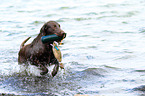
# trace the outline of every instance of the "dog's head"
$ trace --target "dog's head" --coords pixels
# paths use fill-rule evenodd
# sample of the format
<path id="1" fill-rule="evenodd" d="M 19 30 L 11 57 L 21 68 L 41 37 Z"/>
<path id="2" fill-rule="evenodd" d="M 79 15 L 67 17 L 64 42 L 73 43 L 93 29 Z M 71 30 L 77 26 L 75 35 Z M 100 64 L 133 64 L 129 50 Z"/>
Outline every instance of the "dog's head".
<path id="1" fill-rule="evenodd" d="M 65 38 L 66 37 L 66 33 L 60 28 L 60 24 L 56 23 L 58 22 L 52 21 L 48 21 L 50 22 L 45 23 L 42 27 L 40 31 L 43 35 L 44 36 L 55 34 L 58 36 Z"/>

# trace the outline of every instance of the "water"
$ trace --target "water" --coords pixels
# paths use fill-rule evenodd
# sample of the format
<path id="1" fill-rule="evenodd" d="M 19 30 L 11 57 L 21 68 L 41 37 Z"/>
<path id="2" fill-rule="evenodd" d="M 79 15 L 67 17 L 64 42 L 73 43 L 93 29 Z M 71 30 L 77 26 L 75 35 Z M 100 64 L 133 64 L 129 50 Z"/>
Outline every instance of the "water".
<path id="1" fill-rule="evenodd" d="M 12 94 L 19 95 L 29 95 L 72 96 L 75 94 L 87 94 L 91 96 L 97 95 L 106 96 L 141 96 L 145 95 L 143 91 L 138 89 L 144 85 L 145 79 L 145 57 L 145 27 L 144 23 L 145 19 L 144 17 L 145 13 L 145 1 L 143 0 L 74 0 L 5 0 L 0 0 L 0 53 L 0 93 Z M 63 54 L 63 61 L 65 66 L 65 70 L 60 70 L 58 74 L 53 78 L 48 74 L 44 76 L 40 76 L 38 68 L 30 65 L 28 69 L 23 66 L 19 66 L 17 61 L 19 49 L 21 42 L 31 35 L 32 39 L 27 42 L 29 43 L 36 37 L 39 31 L 43 24 L 50 20 L 54 20 L 60 23 L 61 27 L 67 34 L 67 38 L 63 42 L 64 44 L 60 46 L 60 48 Z"/>

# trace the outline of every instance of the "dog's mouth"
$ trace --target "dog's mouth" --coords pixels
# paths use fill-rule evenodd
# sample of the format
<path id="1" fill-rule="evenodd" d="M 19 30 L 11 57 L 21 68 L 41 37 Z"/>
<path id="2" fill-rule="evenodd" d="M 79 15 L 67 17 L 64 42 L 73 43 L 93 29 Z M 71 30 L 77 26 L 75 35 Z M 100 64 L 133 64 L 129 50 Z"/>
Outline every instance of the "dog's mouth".
<path id="1" fill-rule="evenodd" d="M 53 43 L 55 41 L 59 43 L 61 43 L 64 38 L 66 38 L 66 33 L 63 33 L 62 36 L 58 36 L 57 34 L 48 35 L 46 36 L 42 36 L 41 39 L 42 43 Z"/>
<path id="2" fill-rule="evenodd" d="M 58 34 L 55 33 L 57 36 L 63 39 L 66 37 L 66 33 Z"/>
<path id="3" fill-rule="evenodd" d="M 65 37 L 66 39 L 66 33 L 62 33 L 64 34 L 60 37 L 63 39 L 56 41 L 57 42 L 61 45 L 64 44 L 62 42 Z"/>

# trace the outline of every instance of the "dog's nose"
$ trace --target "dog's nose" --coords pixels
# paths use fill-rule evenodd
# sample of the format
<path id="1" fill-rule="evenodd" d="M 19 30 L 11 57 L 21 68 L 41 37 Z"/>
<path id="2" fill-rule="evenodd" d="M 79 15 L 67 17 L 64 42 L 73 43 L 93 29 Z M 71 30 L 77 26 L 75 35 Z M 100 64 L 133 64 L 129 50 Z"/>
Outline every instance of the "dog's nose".
<path id="1" fill-rule="evenodd" d="M 66 33 L 64 33 L 62 35 L 64 39 L 66 37 Z"/>

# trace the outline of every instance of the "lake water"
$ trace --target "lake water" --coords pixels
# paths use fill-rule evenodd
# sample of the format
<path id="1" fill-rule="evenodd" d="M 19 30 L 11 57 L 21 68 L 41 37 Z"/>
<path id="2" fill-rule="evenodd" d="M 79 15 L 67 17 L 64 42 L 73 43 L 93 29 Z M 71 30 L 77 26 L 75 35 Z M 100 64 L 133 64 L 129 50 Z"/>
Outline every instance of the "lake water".
<path id="1" fill-rule="evenodd" d="M 0 3 L 0 93 L 12 94 L 19 95 L 39 95 L 62 96 L 72 96 L 76 94 L 87 94 L 90 96 L 98 95 L 101 96 L 143 96 L 145 95 L 144 91 L 138 90 L 133 89 L 145 85 L 145 0 L 1 0 Z M 40 30 L 43 24 L 50 20 L 54 20 L 58 22 L 63 30 L 67 33 L 67 38 L 63 42 L 64 44 L 60 46 L 63 56 L 63 62 L 65 66 L 65 70 L 60 70 L 58 74 L 53 78 L 48 74 L 44 76 L 40 76 L 40 72 L 37 67 L 33 66 L 29 66 L 28 68 L 18 65 L 18 53 L 21 42 L 31 35 L 32 38 L 27 42 L 29 43 L 36 37 Z"/>

